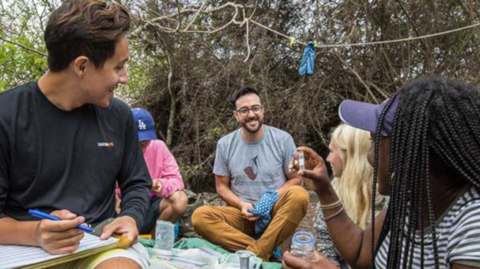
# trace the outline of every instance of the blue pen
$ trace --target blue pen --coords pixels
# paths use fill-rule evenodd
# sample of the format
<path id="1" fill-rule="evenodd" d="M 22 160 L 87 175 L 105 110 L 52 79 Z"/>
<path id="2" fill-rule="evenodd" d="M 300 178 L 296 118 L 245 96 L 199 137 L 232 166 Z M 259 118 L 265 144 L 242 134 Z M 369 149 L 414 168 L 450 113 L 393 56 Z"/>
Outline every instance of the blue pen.
<path id="1" fill-rule="evenodd" d="M 61 220 L 61 219 L 57 217 L 43 212 L 37 209 L 33 209 L 28 210 L 28 213 L 33 216 L 41 219 L 45 219 L 57 221 Z M 89 227 L 82 225 L 78 225 L 77 228 L 83 230 L 83 231 L 92 233 L 93 231 L 93 229 Z"/>

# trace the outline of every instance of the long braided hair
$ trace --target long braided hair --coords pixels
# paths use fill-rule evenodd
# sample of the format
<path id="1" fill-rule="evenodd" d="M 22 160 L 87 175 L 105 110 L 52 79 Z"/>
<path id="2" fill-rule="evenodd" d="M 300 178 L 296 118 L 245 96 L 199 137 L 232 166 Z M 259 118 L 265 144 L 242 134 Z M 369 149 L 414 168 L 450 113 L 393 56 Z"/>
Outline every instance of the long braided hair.
<path id="1" fill-rule="evenodd" d="M 386 236 L 390 234 L 387 268 L 413 268 L 414 243 L 416 232 L 416 227 L 420 229 L 421 244 L 420 259 L 422 269 L 424 265 L 424 229 L 426 225 L 423 218 L 424 213 L 428 213 L 428 221 L 431 228 L 435 261 L 435 268 L 439 268 L 438 249 L 436 239 L 435 218 L 433 208 L 431 187 L 429 179 L 432 163 L 437 167 L 445 167 L 452 175 L 451 180 L 458 178 L 462 179 L 464 185 L 471 184 L 480 188 L 480 122 L 480 91 L 473 86 L 443 78 L 431 77 L 415 81 L 402 87 L 398 93 L 389 100 L 381 114 L 376 133 L 380 134 L 385 115 L 391 106 L 395 98 L 401 98 L 394 118 L 393 130 L 390 136 L 391 144 L 390 162 L 388 175 L 389 185 L 390 202 L 385 221 L 381 233 L 377 249 L 381 246 Z M 380 135 L 376 135 L 375 140 L 374 177 L 373 181 L 372 204 L 375 199 L 377 181 L 378 159 Z M 372 253 L 375 253 L 374 244 L 374 215 L 372 211 Z M 372 267 L 375 268 L 375 255 L 372 255 Z"/>

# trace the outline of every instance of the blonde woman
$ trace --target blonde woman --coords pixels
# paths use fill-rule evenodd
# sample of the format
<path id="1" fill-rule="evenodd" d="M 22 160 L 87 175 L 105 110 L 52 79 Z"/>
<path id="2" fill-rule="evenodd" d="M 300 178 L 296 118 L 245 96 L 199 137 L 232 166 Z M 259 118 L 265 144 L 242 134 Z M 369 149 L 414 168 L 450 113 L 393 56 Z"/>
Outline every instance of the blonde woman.
<path id="1" fill-rule="evenodd" d="M 370 138 L 370 134 L 366 131 L 351 127 L 345 124 L 341 124 L 336 128 L 332 134 L 329 146 L 330 152 L 327 159 L 331 167 L 334 178 L 332 184 L 342 203 L 345 211 L 352 220 L 352 221 L 363 229 L 369 224 L 371 217 L 371 206 L 372 186 L 373 170 L 366 157 L 371 144 Z M 317 233 L 317 250 L 333 261 L 338 267 L 347 267 L 343 260 L 337 252 L 329 235 L 323 214 L 320 203 L 317 207 L 317 220 L 314 226 Z M 380 197 L 376 207 L 382 208 L 383 197 Z"/>

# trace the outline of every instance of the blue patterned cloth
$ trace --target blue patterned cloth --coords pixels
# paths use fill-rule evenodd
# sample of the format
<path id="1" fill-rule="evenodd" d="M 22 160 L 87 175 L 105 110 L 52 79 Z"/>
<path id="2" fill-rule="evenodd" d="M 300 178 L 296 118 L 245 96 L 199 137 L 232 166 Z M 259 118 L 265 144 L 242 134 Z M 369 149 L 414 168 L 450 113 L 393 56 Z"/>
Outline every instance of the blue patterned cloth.
<path id="1" fill-rule="evenodd" d="M 313 41 L 309 41 L 304 51 L 301 64 L 299 70 L 299 74 L 302 75 L 313 75 L 314 69 L 314 61 L 316 56 L 314 47 L 314 43 Z"/>
<path id="2" fill-rule="evenodd" d="M 255 232 L 256 236 L 260 236 L 266 229 L 271 221 L 271 217 L 270 213 L 273 207 L 279 198 L 279 194 L 274 190 L 269 190 L 261 196 L 260 200 L 257 203 L 253 204 L 255 210 L 249 209 L 247 210 L 255 216 L 261 217 L 255 222 Z"/>

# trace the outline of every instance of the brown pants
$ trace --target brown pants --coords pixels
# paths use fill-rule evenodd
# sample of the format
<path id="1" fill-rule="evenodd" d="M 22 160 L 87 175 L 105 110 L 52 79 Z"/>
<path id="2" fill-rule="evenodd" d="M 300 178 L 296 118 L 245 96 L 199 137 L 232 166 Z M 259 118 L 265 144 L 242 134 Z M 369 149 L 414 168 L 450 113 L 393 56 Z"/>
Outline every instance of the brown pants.
<path id="1" fill-rule="evenodd" d="M 254 223 L 243 218 L 240 210 L 234 207 L 228 206 L 224 207 L 214 206 L 203 206 L 196 209 L 192 216 L 192 223 L 197 233 L 210 242 L 221 246 L 228 251 L 248 250 L 254 252 L 257 256 L 265 261 L 268 261 L 274 249 L 278 246 L 293 233 L 305 215 L 309 204 L 309 195 L 303 187 L 297 186 L 292 186 L 281 195 L 271 211 L 272 219 L 269 225 L 260 238 L 257 240 L 251 237 L 254 235 Z"/>

